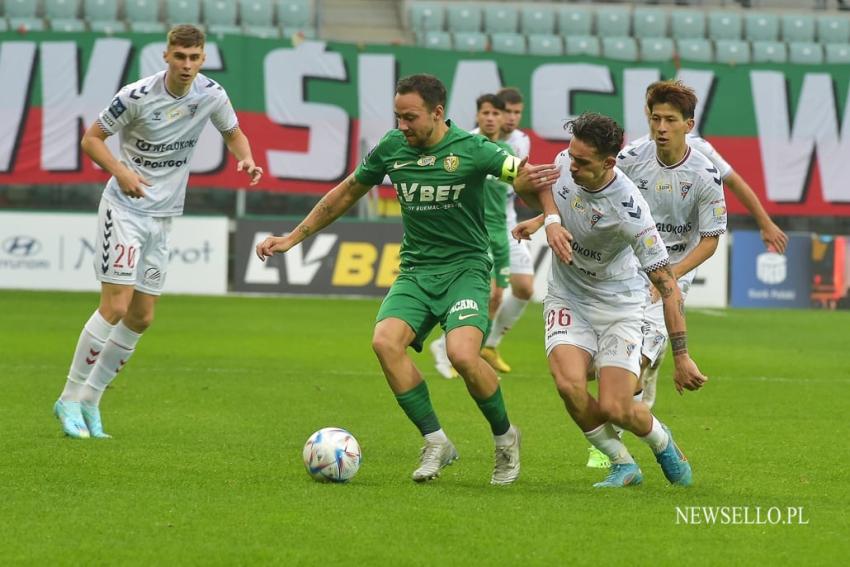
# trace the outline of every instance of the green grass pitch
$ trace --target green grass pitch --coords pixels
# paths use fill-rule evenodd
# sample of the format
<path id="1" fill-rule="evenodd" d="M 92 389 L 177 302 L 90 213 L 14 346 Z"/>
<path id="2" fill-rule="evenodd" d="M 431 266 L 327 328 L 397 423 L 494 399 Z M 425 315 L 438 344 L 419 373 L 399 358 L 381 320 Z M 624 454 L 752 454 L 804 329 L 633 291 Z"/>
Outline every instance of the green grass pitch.
<path id="1" fill-rule="evenodd" d="M 250 297 L 162 297 L 155 322 L 134 357 L 103 398 L 104 423 L 115 439 L 76 441 L 64 438 L 50 408 L 60 391 L 80 328 L 97 303 L 95 294 L 0 292 L 0 564 L 396 565 L 845 564 L 850 551 L 848 509 L 848 390 L 850 386 L 850 312 L 732 310 L 688 312 L 691 353 L 710 380 L 703 392 L 675 394 L 669 358 L 662 373 L 656 414 L 670 425 L 694 467 L 695 487 L 675 490 L 667 485 L 648 448 L 630 436 L 626 440 L 646 475 L 642 487 L 602 492 L 591 486 L 603 473 L 585 468 L 586 443 L 563 409 L 545 365 L 539 306 L 532 306 L 503 344 L 502 353 L 515 370 L 501 381 L 510 416 L 524 433 L 522 476 L 513 487 L 491 487 L 492 445 L 488 427 L 461 383 L 437 377 L 427 353 L 413 356 L 427 378 L 435 409 L 462 458 L 433 483 L 418 485 L 410 481 L 421 440 L 392 397 L 369 346 L 377 301 Z M 364 450 L 360 473 L 347 485 L 322 485 L 309 479 L 301 463 L 301 447 L 311 432 L 325 426 L 341 426 L 353 432 Z M 802 507 L 804 524 L 689 524 L 676 511 L 692 507 L 749 507 L 750 522 L 758 509 Z"/>

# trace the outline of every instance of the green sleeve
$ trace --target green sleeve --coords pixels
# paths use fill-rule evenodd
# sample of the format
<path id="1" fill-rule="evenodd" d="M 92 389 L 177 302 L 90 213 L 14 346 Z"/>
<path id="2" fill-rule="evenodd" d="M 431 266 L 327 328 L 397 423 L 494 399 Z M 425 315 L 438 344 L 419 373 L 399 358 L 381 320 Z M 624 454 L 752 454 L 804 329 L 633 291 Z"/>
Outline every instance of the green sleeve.
<path id="1" fill-rule="evenodd" d="M 357 182 L 366 185 L 377 185 L 382 182 L 387 172 L 384 163 L 383 156 L 386 154 L 388 146 L 393 143 L 390 137 L 391 133 L 387 133 L 381 140 L 363 159 L 360 164 L 355 170 L 354 175 Z"/>
<path id="2" fill-rule="evenodd" d="M 479 148 L 476 163 L 480 163 L 485 173 L 491 175 L 496 178 L 508 183 L 512 183 L 516 176 L 519 170 L 520 159 L 513 155 L 507 144 L 503 146 L 485 139 Z"/>

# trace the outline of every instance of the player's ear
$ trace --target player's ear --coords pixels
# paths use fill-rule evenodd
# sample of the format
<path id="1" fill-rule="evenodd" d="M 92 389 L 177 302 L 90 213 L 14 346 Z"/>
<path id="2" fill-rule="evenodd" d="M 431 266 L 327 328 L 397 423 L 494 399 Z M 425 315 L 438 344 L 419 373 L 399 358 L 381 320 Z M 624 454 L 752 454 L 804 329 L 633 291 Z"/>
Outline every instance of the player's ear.
<path id="1" fill-rule="evenodd" d="M 433 109 L 432 111 L 435 115 L 436 118 L 441 120 L 444 118 L 445 112 L 443 105 L 439 104 L 437 104 Z"/>
<path id="2" fill-rule="evenodd" d="M 686 133 L 690 133 L 693 129 L 695 125 L 695 121 L 694 118 L 688 118 L 686 121 L 687 129 Z"/>
<path id="3" fill-rule="evenodd" d="M 611 169 L 616 166 L 616 160 L 615 156 L 607 156 L 603 161 L 603 167 L 606 169 Z"/>

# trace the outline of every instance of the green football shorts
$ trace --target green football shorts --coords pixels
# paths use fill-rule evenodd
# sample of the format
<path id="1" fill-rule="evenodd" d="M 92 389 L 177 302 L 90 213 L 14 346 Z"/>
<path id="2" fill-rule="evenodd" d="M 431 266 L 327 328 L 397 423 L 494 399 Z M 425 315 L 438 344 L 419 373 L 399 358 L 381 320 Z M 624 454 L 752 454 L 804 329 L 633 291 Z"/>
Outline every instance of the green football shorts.
<path id="1" fill-rule="evenodd" d="M 422 351 L 424 341 L 437 323 L 447 332 L 462 326 L 474 326 L 486 334 L 488 327 L 488 307 L 490 291 L 490 280 L 488 271 L 477 264 L 475 267 L 439 274 L 426 274 L 400 273 L 382 303 L 376 318 L 376 323 L 388 318 L 398 318 L 407 323 L 416 335 L 411 345 L 418 353 Z"/>

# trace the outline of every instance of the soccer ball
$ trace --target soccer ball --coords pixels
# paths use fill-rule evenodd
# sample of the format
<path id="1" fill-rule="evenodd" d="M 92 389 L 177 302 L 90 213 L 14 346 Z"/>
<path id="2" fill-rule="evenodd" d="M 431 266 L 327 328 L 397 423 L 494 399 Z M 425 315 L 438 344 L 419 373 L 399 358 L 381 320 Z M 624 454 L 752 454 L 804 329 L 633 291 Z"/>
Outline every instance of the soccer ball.
<path id="1" fill-rule="evenodd" d="M 310 436 L 303 449 L 303 461 L 309 475 L 314 479 L 321 482 L 347 482 L 356 474 L 360 466 L 361 450 L 357 441 L 351 433 L 341 428 L 329 427 L 318 430 Z"/>

